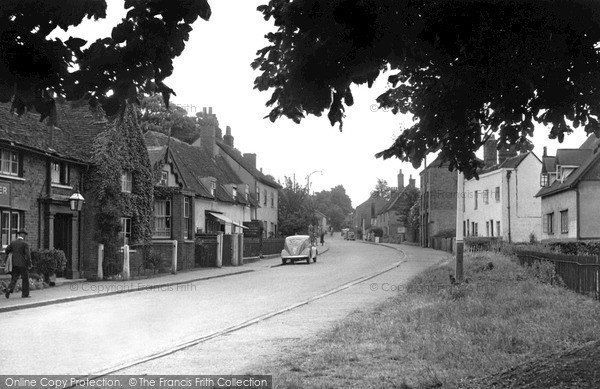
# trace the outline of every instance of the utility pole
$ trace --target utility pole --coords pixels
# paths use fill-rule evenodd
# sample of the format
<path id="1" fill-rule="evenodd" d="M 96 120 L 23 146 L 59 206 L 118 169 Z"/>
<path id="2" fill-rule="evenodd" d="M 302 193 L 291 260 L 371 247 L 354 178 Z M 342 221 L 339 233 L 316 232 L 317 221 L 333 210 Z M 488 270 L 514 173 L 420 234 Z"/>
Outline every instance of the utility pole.
<path id="1" fill-rule="evenodd" d="M 464 191 L 464 174 L 458 170 L 457 184 L 456 209 L 457 209 L 456 220 L 456 253 L 455 276 L 456 282 L 462 283 L 463 279 L 463 254 L 464 248 L 463 225 L 463 208 L 465 192 Z"/>

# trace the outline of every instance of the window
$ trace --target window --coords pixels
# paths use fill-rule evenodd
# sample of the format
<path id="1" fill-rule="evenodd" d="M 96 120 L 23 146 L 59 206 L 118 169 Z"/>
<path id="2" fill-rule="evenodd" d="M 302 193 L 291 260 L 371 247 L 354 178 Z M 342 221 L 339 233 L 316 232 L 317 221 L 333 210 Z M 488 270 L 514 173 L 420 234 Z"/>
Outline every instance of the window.
<path id="1" fill-rule="evenodd" d="M 543 227 L 543 233 L 549 234 L 553 234 L 554 232 L 554 223 L 553 219 L 554 213 L 549 213 L 545 215 L 544 214 Z"/>
<path id="2" fill-rule="evenodd" d="M 22 227 L 22 212 L 19 212 L 7 210 L 3 210 L 1 213 L 0 230 L 1 235 L 2 247 L 4 248 L 14 240 L 17 238 L 17 233 Z"/>
<path id="3" fill-rule="evenodd" d="M 486 223 L 486 236 L 491 236 L 490 233 L 490 224 L 488 220 Z"/>
<path id="4" fill-rule="evenodd" d="M 237 187 L 233 186 L 232 191 L 232 196 L 235 200 L 237 197 Z"/>
<path id="5" fill-rule="evenodd" d="M 467 236 L 467 232 L 466 223 L 463 219 L 463 237 L 466 236 Z"/>
<path id="6" fill-rule="evenodd" d="M 560 212 L 561 222 L 561 233 L 568 233 L 569 231 L 569 225 L 568 210 L 564 210 Z"/>
<path id="7" fill-rule="evenodd" d="M 489 204 L 489 189 L 488 191 L 487 189 L 483 191 L 483 200 L 484 204 Z"/>
<path id="8" fill-rule="evenodd" d="M 500 187 L 498 186 L 496 187 L 495 188 L 495 200 L 496 202 L 500 202 Z"/>
<path id="9" fill-rule="evenodd" d="M 501 236 L 500 223 L 500 221 L 496 221 L 496 232 L 497 236 Z"/>
<path id="10" fill-rule="evenodd" d="M 19 176 L 19 156 L 17 152 L 2 149 L 0 152 L 0 173 L 2 174 L 14 176 Z"/>
<path id="11" fill-rule="evenodd" d="M 215 196 L 217 187 L 216 182 L 217 181 L 211 181 L 211 185 L 210 190 L 212 196 Z"/>
<path id="12" fill-rule="evenodd" d="M 132 191 L 132 172 L 130 171 L 123 171 L 121 175 L 121 191 L 127 193 L 131 193 Z"/>
<path id="13" fill-rule="evenodd" d="M 257 186 L 256 191 L 256 198 L 258 203 L 260 204 L 260 190 Z"/>
<path id="14" fill-rule="evenodd" d="M 124 218 L 121 218 L 121 231 L 120 233 L 123 244 L 124 245 L 130 245 L 131 239 L 131 218 L 126 217 L 122 217 Z"/>
<path id="15" fill-rule="evenodd" d="M 193 219 L 191 216 L 192 212 L 191 201 L 191 197 L 184 197 L 184 223 L 183 239 L 193 239 Z"/>
<path id="16" fill-rule="evenodd" d="M 63 162 L 51 162 L 51 182 L 56 184 L 69 185 L 69 167 L 67 163 Z"/>
<path id="17" fill-rule="evenodd" d="M 274 205 L 275 203 L 274 199 L 275 195 L 274 197 L 274 192 L 271 192 L 271 207 L 272 207 L 276 206 Z"/>
<path id="18" fill-rule="evenodd" d="M 469 236 L 471 235 L 470 224 L 470 222 L 468 218 L 467 220 L 467 234 L 465 235 Z"/>
<path id="19" fill-rule="evenodd" d="M 156 200 L 154 206 L 154 237 L 167 237 L 167 238 L 171 236 L 171 200 Z"/>
<path id="20" fill-rule="evenodd" d="M 263 192 L 264 195 L 263 200 L 263 205 L 267 205 L 267 193 L 266 188 Z"/>
<path id="21" fill-rule="evenodd" d="M 474 209 L 478 209 L 478 199 L 479 191 L 475 191 L 474 194 Z"/>
<path id="22" fill-rule="evenodd" d="M 161 171 L 161 177 L 158 183 L 158 186 L 168 186 L 168 179 L 169 173 L 166 171 Z"/>
<path id="23" fill-rule="evenodd" d="M 541 187 L 545 187 L 549 186 L 549 177 L 548 173 L 542 173 L 540 176 L 540 185 Z"/>
<path id="24" fill-rule="evenodd" d="M 490 221 L 490 236 L 494 237 L 494 223 L 493 219 L 491 220 Z"/>

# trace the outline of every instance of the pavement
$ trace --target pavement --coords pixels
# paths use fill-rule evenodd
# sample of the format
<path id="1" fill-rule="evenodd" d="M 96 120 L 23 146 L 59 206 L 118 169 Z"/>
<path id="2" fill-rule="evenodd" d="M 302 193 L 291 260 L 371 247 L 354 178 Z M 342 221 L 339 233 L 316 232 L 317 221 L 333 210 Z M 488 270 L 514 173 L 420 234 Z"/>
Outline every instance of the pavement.
<path id="1" fill-rule="evenodd" d="M 153 290 L 184 284 L 257 271 L 274 266 L 280 263 L 280 254 L 275 254 L 257 258 L 244 258 L 246 264 L 238 266 L 227 266 L 219 268 L 199 268 L 180 272 L 176 274 L 164 273 L 152 278 L 135 279 L 124 281 L 115 280 L 107 281 L 93 281 L 79 280 L 75 282 L 66 282 L 61 285 L 30 291 L 30 298 L 21 298 L 20 292 L 13 293 L 9 299 L 4 298 L 3 293 L 0 297 L 0 313 L 55 304 L 66 303 L 85 299 L 105 297 L 117 294 L 134 292 L 152 289 Z M 326 241 L 324 246 L 319 246 L 318 251 L 319 255 L 324 254 L 330 249 Z"/>

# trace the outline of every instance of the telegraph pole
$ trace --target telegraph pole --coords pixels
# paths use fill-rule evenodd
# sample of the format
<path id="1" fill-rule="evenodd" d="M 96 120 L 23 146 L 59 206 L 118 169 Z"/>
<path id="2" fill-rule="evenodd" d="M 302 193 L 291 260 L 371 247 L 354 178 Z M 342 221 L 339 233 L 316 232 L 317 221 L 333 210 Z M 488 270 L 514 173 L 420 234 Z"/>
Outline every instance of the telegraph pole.
<path id="1" fill-rule="evenodd" d="M 458 177 L 457 177 L 456 216 L 456 253 L 455 276 L 456 282 L 461 283 L 463 280 L 463 255 L 464 247 L 463 224 L 463 214 L 464 210 L 463 208 L 465 192 L 464 191 L 464 174 L 457 170 Z"/>

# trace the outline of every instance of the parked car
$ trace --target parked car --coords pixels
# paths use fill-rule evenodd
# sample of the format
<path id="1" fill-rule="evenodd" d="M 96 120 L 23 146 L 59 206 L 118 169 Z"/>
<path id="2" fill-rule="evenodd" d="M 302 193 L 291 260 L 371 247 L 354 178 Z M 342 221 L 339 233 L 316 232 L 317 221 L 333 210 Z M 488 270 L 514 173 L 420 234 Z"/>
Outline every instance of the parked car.
<path id="1" fill-rule="evenodd" d="M 348 231 L 346 235 L 347 238 L 345 239 L 350 240 L 355 240 L 355 232 L 353 231 Z"/>
<path id="2" fill-rule="evenodd" d="M 316 245 L 312 243 L 309 235 L 294 235 L 286 238 L 284 244 L 284 248 L 281 253 L 282 263 L 285 265 L 288 261 L 292 262 L 306 260 L 307 264 L 310 264 L 311 259 L 316 263 L 318 253 Z"/>

